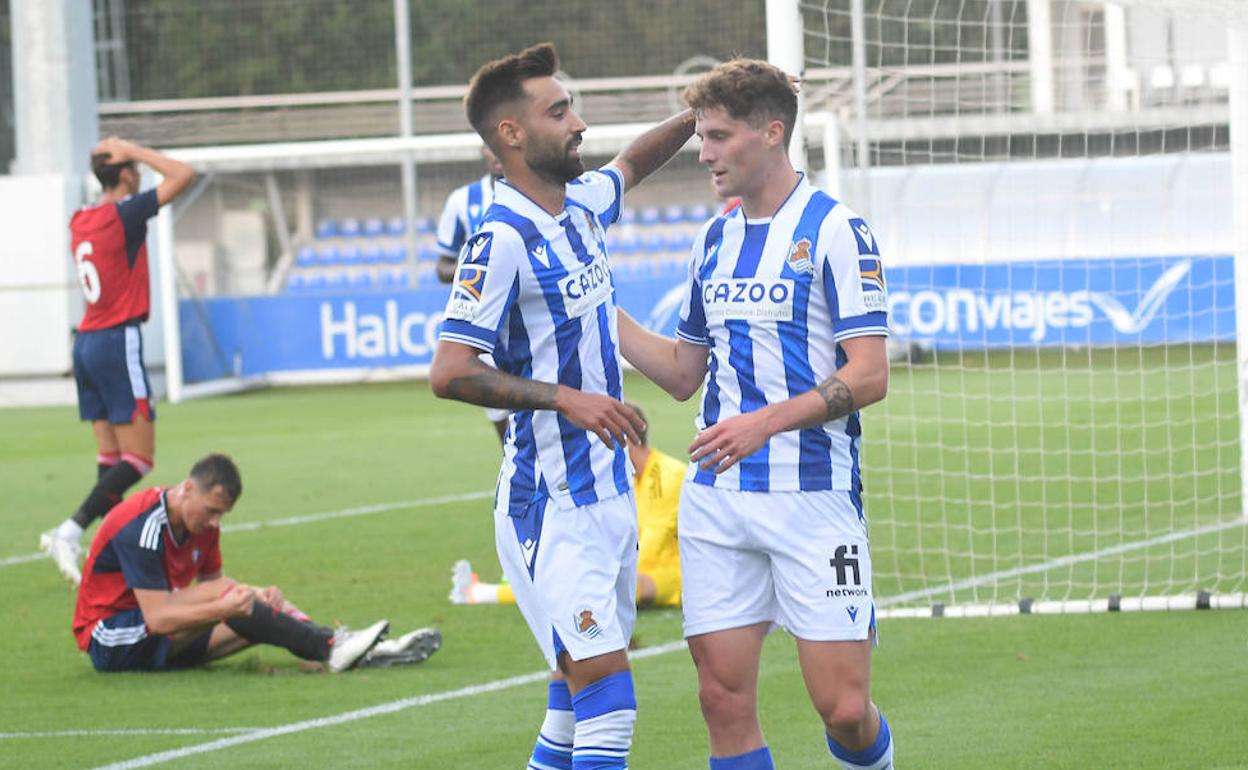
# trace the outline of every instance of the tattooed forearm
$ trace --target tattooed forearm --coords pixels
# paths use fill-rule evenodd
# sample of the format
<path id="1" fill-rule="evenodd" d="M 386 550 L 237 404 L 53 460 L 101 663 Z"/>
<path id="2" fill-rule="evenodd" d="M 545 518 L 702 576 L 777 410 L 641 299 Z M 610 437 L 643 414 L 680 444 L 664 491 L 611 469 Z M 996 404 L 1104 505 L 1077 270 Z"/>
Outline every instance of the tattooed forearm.
<path id="1" fill-rule="evenodd" d="M 816 390 L 824 400 L 826 408 L 826 414 L 825 421 L 832 421 L 850 414 L 853 410 L 853 396 L 848 386 L 839 378 L 832 376 L 817 386 Z"/>
<path id="2" fill-rule="evenodd" d="M 472 372 L 450 380 L 447 386 L 447 397 L 484 406 L 514 410 L 553 409 L 557 388 L 555 384 L 521 378 L 500 371 L 479 362 L 475 362 Z"/>
<path id="3" fill-rule="evenodd" d="M 627 166 L 632 170 L 633 176 L 632 183 L 635 185 L 666 163 L 686 142 L 693 135 L 695 120 L 692 111 L 686 110 L 642 134 L 620 153 L 616 162 Z"/>

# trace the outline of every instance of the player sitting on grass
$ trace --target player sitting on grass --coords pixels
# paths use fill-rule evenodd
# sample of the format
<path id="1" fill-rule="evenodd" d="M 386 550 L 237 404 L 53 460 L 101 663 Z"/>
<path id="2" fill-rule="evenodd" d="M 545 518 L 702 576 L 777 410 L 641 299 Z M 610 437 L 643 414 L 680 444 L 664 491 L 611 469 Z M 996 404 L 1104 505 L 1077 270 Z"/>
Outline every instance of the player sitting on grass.
<path id="1" fill-rule="evenodd" d="M 391 642 L 381 642 L 389 623 L 383 619 L 362 630 L 332 629 L 316 624 L 285 599 L 278 587 L 256 588 L 224 578 L 218 540 L 220 520 L 237 503 L 242 487 L 238 469 L 228 456 L 213 453 L 196 462 L 186 480 L 169 488 L 156 487 L 139 492 L 112 509 L 95 535 L 83 571 L 73 622 L 75 639 L 99 672 L 188 668 L 231 655 L 259 642 L 283 647 L 304 660 L 323 662 L 330 672 L 340 672 L 362 664 L 387 665 L 424 660 L 441 646 L 441 635 L 434 629 L 420 629 Z"/>
<path id="2" fill-rule="evenodd" d="M 648 432 L 644 427 L 640 430 L 641 444 L 629 441 L 628 449 L 631 462 L 635 470 L 634 480 L 639 532 L 638 570 L 636 603 L 638 607 L 680 607 L 681 576 L 677 540 L 677 511 L 686 464 L 648 445 Z M 450 602 L 457 604 L 515 604 L 514 592 L 507 583 L 490 584 L 479 581 L 468 560 L 461 560 L 454 565 Z M 635 403 L 630 404 L 645 421 L 645 415 Z"/>

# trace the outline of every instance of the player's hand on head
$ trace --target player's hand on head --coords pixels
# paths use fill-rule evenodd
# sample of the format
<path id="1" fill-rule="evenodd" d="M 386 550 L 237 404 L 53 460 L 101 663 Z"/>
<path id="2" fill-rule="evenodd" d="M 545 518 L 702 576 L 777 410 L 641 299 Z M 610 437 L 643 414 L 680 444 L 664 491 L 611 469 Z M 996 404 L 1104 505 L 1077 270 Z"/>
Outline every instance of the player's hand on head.
<path id="1" fill-rule="evenodd" d="M 93 150 L 93 154 L 104 154 L 108 156 L 108 164 L 114 165 L 134 160 L 133 153 L 135 146 L 130 142 L 115 136 L 111 136 L 99 141 Z"/>
<path id="2" fill-rule="evenodd" d="M 644 421 L 634 408 L 609 396 L 585 393 L 575 389 L 560 386 L 555 405 L 556 410 L 576 426 L 594 432 L 608 447 L 623 446 L 626 441 L 641 444 L 640 436 L 645 426 Z"/>
<path id="3" fill-rule="evenodd" d="M 733 416 L 698 433 L 689 449 L 691 461 L 697 462 L 702 470 L 723 473 L 741 460 L 757 451 L 767 442 L 771 434 L 767 426 L 767 416 L 761 411 Z"/>

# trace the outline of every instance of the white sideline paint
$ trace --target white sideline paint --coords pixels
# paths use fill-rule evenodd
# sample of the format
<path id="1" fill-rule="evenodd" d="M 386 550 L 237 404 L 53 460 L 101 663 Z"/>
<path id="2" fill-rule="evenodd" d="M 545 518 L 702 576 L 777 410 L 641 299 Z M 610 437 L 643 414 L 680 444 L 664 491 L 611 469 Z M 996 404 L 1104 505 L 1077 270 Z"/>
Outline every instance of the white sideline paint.
<path id="1" fill-rule="evenodd" d="M 188 735 L 219 734 L 250 733 L 263 728 L 249 727 L 224 727 L 220 728 L 148 728 L 82 729 L 51 731 L 19 732 L 0 732 L 0 740 L 42 738 L 101 737 L 126 736 L 165 736 Z"/>
<path id="2" fill-rule="evenodd" d="M 1112 546 L 1093 552 L 1069 555 L 1033 565 L 995 572 L 955 581 L 944 585 L 916 590 L 882 598 L 876 603 L 881 608 L 939 594 L 948 593 L 1022 575 L 1038 573 L 1119 554 L 1224 530 L 1248 525 L 1248 518 L 1236 519 L 1160 536 L 1146 540 Z"/>
<path id="3" fill-rule="evenodd" d="M 293 526 L 327 520 L 360 516 L 402 509 L 420 508 L 450 503 L 493 498 L 494 491 L 478 491 L 437 497 L 368 505 L 333 511 L 316 513 L 265 521 L 249 521 L 223 526 L 222 532 L 231 532 L 252 531 L 274 527 Z M 42 552 L 0 558 L 0 568 L 29 562 L 47 558 Z"/>
<path id="4" fill-rule="evenodd" d="M 539 671 L 449 691 L 402 699 L 340 714 L 277 726 L 182 748 L 155 753 L 99 767 L 95 770 L 125 770 L 150 766 L 269 738 L 333 726 L 450 700 L 474 696 L 546 680 L 549 675 L 548 671 Z M 643 649 L 629 655 L 634 661 L 685 649 L 686 643 L 682 640 Z"/>

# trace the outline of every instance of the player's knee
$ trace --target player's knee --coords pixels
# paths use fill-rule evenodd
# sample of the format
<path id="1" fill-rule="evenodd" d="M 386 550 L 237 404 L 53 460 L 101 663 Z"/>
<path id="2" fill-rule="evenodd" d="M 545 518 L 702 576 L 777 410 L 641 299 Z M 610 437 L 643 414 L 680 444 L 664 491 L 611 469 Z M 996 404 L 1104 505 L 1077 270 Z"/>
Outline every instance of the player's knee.
<path id="1" fill-rule="evenodd" d="M 154 468 L 154 457 L 146 456 L 133 452 L 123 451 L 121 455 L 121 461 L 127 463 L 137 472 L 140 478 L 151 472 Z"/>
<path id="2" fill-rule="evenodd" d="M 853 692 L 853 694 L 847 694 L 815 704 L 829 733 L 834 735 L 857 732 L 866 725 L 870 718 L 871 707 L 869 698 Z"/>
<path id="3" fill-rule="evenodd" d="M 720 681 L 710 678 L 703 678 L 699 684 L 699 699 L 702 712 L 708 724 L 721 725 L 732 725 L 756 719 L 756 703 L 752 693 L 731 689 Z"/>

